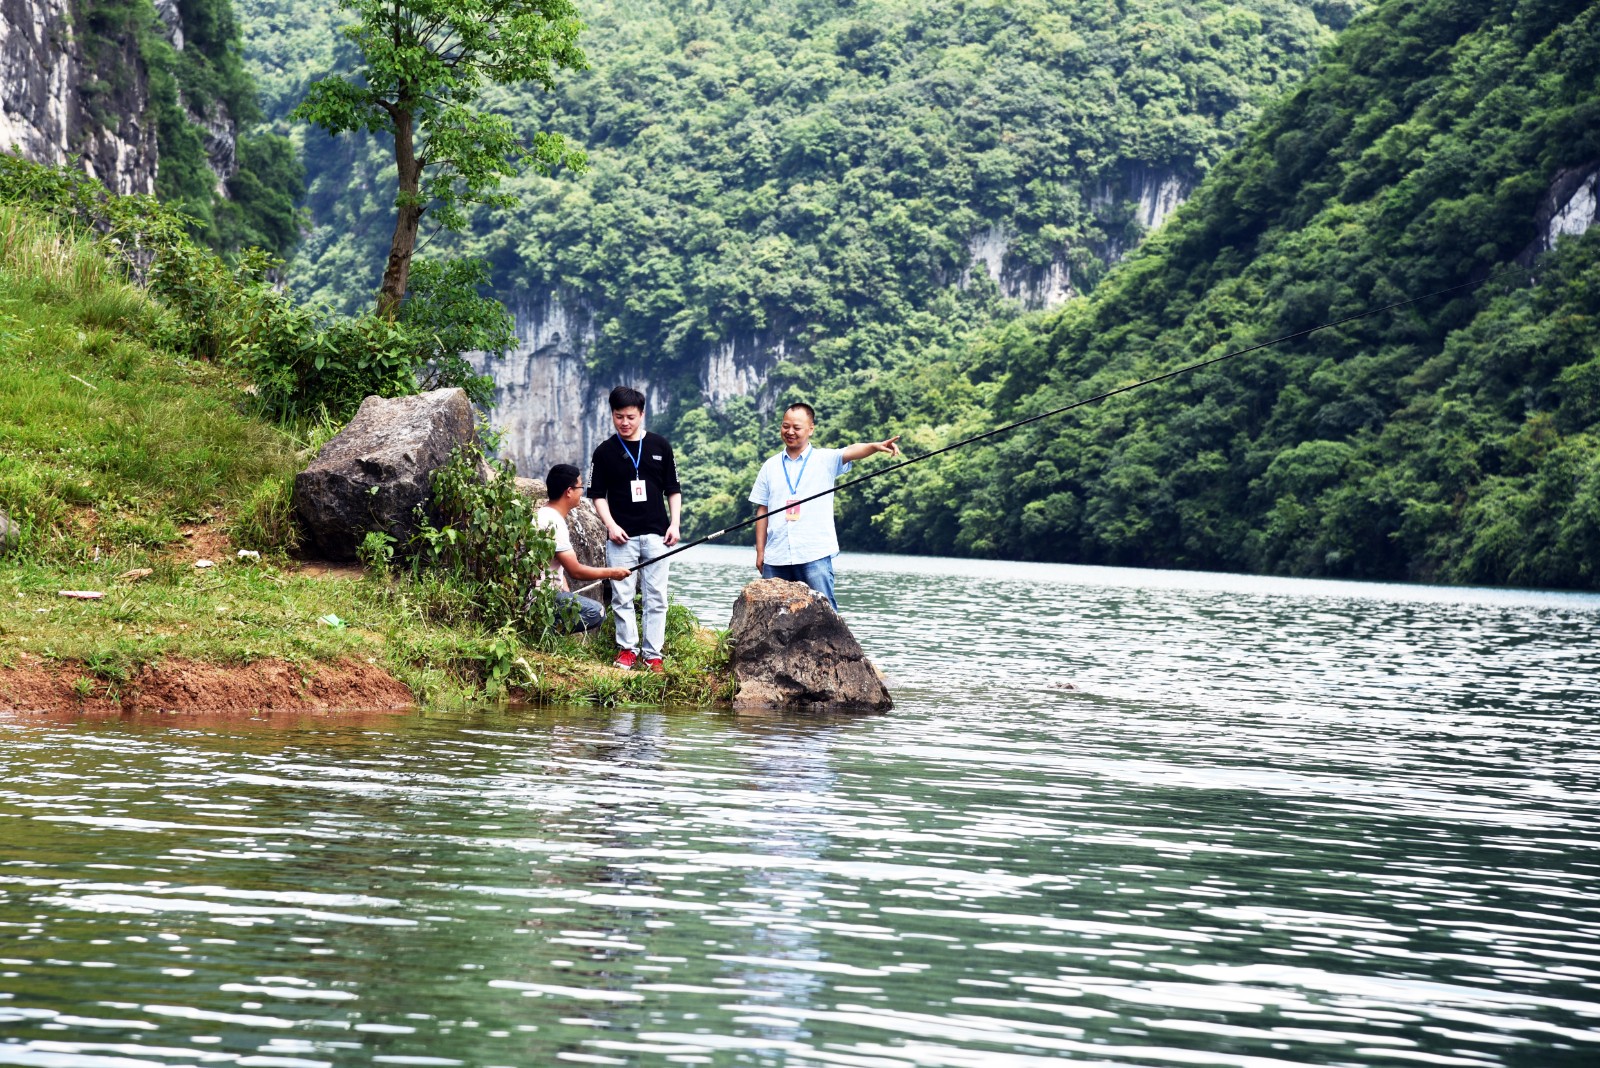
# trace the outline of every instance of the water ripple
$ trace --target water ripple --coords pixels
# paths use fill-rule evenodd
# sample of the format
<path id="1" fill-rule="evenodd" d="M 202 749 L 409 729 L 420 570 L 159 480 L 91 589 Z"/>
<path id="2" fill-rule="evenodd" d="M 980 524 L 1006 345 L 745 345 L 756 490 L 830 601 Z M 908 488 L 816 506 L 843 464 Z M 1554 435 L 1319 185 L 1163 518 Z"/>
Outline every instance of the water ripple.
<path id="1" fill-rule="evenodd" d="M 1566 1068 L 1600 1056 L 1600 668 L 1600 598 L 962 562 L 844 558 L 839 569 L 842 608 L 895 687 L 898 709 L 872 717 L 738 716 L 682 710 L 469 711 L 299 726 L 176 729 L 164 722 L 0 723 L 0 1065 L 656 1064 L 965 1065 L 1443 1065 Z M 724 619 L 749 562 L 730 550 L 675 564 L 674 587 L 705 619 Z"/>

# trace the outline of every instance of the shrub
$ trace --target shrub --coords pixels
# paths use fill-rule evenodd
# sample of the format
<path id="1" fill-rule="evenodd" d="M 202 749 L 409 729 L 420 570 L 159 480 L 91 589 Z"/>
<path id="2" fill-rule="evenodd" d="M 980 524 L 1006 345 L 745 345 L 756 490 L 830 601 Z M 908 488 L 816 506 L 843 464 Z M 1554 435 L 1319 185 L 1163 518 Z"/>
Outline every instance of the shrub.
<path id="1" fill-rule="evenodd" d="M 348 418 L 367 395 L 402 396 L 427 388 L 462 386 L 476 402 L 489 399 L 489 377 L 476 375 L 461 354 L 472 349 L 501 354 L 516 341 L 503 306 L 478 294 L 487 270 L 477 263 L 416 264 L 417 288 L 393 322 L 372 312 L 353 317 L 336 316 L 329 308 L 301 306 L 277 282 L 283 263 L 260 249 L 249 249 L 228 261 L 194 242 L 187 234 L 192 220 L 147 196 L 113 196 L 99 181 L 66 167 L 48 167 L 0 152 L 0 202 L 20 204 L 51 217 L 69 231 L 93 237 L 108 260 L 149 291 L 172 315 L 161 324 L 164 342 L 185 355 L 235 366 L 250 379 L 263 412 L 282 421 L 303 420 L 321 414 Z"/>
<path id="2" fill-rule="evenodd" d="M 459 449 L 432 475 L 432 515 L 422 515 L 420 528 L 410 547 L 414 575 L 429 567 L 468 594 L 465 602 L 475 618 L 494 630 L 509 627 L 536 643 L 548 643 L 557 632 L 560 619 L 555 586 L 546 580 L 554 555 L 553 534 L 535 525 L 533 505 L 516 489 L 514 469 L 504 461 L 496 462 L 488 479 L 482 478 L 484 459 L 481 449 L 471 446 Z"/>

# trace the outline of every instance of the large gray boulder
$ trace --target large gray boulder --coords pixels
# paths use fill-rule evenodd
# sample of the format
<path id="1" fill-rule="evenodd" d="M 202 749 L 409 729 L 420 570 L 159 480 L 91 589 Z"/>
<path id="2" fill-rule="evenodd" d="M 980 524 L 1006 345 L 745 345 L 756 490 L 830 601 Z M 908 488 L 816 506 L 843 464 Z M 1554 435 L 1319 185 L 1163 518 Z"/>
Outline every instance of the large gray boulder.
<path id="1" fill-rule="evenodd" d="M 885 711 L 893 706 L 883 677 L 826 598 L 802 583 L 763 578 L 746 585 L 735 604 L 730 627 L 732 669 L 738 686 L 734 699 L 735 707 L 811 706 L 844 706 Z"/>
<path id="2" fill-rule="evenodd" d="M 430 475 L 447 461 L 453 449 L 475 440 L 474 412 L 465 392 L 457 387 L 400 398 L 367 397 L 348 426 L 322 448 L 315 460 L 294 479 L 294 506 L 311 548 L 327 559 L 352 560 L 368 531 L 386 532 L 402 546 L 417 532 L 415 509 L 430 498 Z"/>

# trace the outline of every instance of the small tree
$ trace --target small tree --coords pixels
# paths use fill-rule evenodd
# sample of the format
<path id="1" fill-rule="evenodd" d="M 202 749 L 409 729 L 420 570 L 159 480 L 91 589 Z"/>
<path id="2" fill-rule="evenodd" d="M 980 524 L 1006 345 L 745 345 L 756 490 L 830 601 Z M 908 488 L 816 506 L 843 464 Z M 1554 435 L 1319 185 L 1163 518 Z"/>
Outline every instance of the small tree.
<path id="1" fill-rule="evenodd" d="M 571 0 L 338 0 L 359 20 L 341 31 L 354 42 L 365 64 L 356 77 L 331 75 L 316 81 L 293 114 L 335 135 L 359 129 L 392 134 L 397 171 L 396 224 L 378 298 L 378 314 L 393 319 L 406 292 L 421 217 L 428 210 L 443 228 L 459 231 L 465 224 L 464 208 L 474 203 L 510 208 L 516 199 L 499 191 L 500 182 L 525 162 L 545 174 L 560 165 L 582 171 L 586 158 L 558 134 L 536 131 L 525 144 L 506 117 L 474 110 L 484 84 L 532 83 L 551 91 L 557 69 L 587 70 L 586 58 L 576 42 L 582 26 Z"/>

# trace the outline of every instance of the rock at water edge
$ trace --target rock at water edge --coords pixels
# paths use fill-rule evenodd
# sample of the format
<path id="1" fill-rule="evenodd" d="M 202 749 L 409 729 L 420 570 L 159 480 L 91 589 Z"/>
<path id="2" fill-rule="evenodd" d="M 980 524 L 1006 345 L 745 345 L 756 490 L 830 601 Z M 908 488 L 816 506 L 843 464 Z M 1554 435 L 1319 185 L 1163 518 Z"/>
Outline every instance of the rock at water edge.
<path id="1" fill-rule="evenodd" d="M 776 579 L 761 579 L 746 585 L 736 602 L 730 626 L 733 672 L 738 685 L 734 707 L 809 706 L 843 706 L 887 711 L 893 705 L 883 678 L 827 599 L 804 584 Z"/>
<path id="2" fill-rule="evenodd" d="M 325 445 L 308 468 L 294 477 L 294 508 L 311 548 L 329 560 L 352 560 L 365 535 L 372 530 L 387 533 L 403 547 L 417 531 L 415 510 L 431 497 L 430 475 L 448 461 L 451 451 L 475 439 L 473 410 L 464 390 L 451 388 L 400 398 L 367 397 L 348 426 Z"/>

